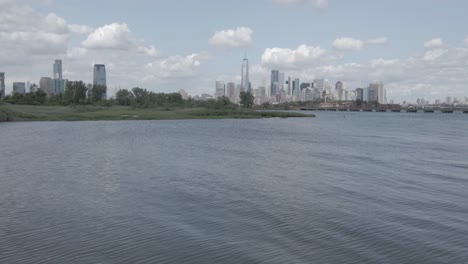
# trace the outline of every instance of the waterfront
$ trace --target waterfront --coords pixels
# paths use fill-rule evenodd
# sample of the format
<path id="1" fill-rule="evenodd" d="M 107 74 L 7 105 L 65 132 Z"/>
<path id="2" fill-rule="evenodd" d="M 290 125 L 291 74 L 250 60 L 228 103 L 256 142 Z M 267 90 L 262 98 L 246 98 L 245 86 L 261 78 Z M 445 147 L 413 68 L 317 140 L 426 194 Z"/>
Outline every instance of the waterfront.
<path id="1" fill-rule="evenodd" d="M 319 112 L 317 118 L 234 120 L 127 121 L 0 123 L 0 263 L 462 263 L 468 259 L 468 208 L 467 115 L 459 114 Z"/>

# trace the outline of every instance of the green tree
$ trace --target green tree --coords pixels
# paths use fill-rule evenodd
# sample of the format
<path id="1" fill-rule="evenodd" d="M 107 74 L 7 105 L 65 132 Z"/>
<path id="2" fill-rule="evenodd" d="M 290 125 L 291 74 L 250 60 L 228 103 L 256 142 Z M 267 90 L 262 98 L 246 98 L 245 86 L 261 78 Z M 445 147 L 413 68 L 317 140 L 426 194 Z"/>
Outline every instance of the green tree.
<path id="1" fill-rule="evenodd" d="M 240 105 L 245 108 L 252 108 L 254 104 L 254 97 L 250 92 L 246 92 L 242 91 L 240 94 Z"/>
<path id="2" fill-rule="evenodd" d="M 133 99 L 132 105 L 135 107 L 140 107 L 142 108 L 149 107 L 150 103 L 150 100 L 148 91 L 146 89 L 138 88 L 140 87 L 136 87 L 132 89 L 132 92 L 134 96 L 134 101 Z"/>
<path id="3" fill-rule="evenodd" d="M 132 102 L 134 98 L 134 96 L 132 92 L 126 89 L 120 89 L 116 94 L 116 100 L 119 105 L 124 105 L 126 106 L 131 105 Z"/>
<path id="4" fill-rule="evenodd" d="M 80 81 L 71 81 L 67 83 L 67 87 L 64 94 L 63 99 L 64 99 L 64 103 L 69 104 L 85 104 L 86 102 L 86 97 L 88 89 L 88 88 L 84 82 Z"/>
<path id="5" fill-rule="evenodd" d="M 105 96 L 107 91 L 107 87 L 103 85 L 93 85 L 91 89 L 90 90 L 90 101 L 93 103 L 99 102 L 105 100 Z"/>

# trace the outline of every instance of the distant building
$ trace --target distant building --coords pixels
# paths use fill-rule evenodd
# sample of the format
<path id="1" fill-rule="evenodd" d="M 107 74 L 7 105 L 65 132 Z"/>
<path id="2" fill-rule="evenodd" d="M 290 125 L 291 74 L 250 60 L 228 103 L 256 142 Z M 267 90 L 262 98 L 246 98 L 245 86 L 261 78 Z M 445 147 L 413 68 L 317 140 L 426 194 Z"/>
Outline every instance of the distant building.
<path id="1" fill-rule="evenodd" d="M 14 82 L 13 85 L 13 93 L 24 94 L 26 93 L 26 84 L 23 82 Z"/>
<path id="2" fill-rule="evenodd" d="M 335 86 L 336 99 L 340 101 L 345 100 L 345 90 L 346 90 L 344 82 L 340 81 L 338 81 Z"/>
<path id="3" fill-rule="evenodd" d="M 357 88 L 356 91 L 356 101 L 364 101 L 364 89 L 362 88 Z"/>
<path id="4" fill-rule="evenodd" d="M 280 74 L 278 70 L 272 70 L 271 73 L 271 79 L 270 86 L 271 84 L 270 92 L 270 96 L 273 97 L 277 95 L 280 91 L 280 81 L 279 83 Z"/>
<path id="5" fill-rule="evenodd" d="M 384 84 L 381 82 L 377 82 L 379 83 L 371 83 L 369 86 L 369 101 L 373 102 L 377 102 L 380 104 L 385 104 L 386 102 L 386 95 L 384 87 Z"/>
<path id="6" fill-rule="evenodd" d="M 183 89 L 181 89 L 180 91 L 179 89 L 179 94 L 181 95 L 183 100 L 188 100 L 190 97 L 188 93 Z"/>
<path id="7" fill-rule="evenodd" d="M 42 77 L 39 82 L 39 88 L 46 93 L 49 97 L 53 95 L 52 90 L 52 78 L 48 77 Z"/>
<path id="8" fill-rule="evenodd" d="M 55 60 L 53 67 L 53 79 L 62 79 L 62 61 L 60 60 Z"/>
<path id="9" fill-rule="evenodd" d="M 104 64 L 96 64 L 94 65 L 93 80 L 93 85 L 99 85 L 107 87 L 106 71 L 105 66 Z M 107 99 L 107 93 L 103 95 L 104 100 L 105 99 Z"/>
<path id="10" fill-rule="evenodd" d="M 5 97 L 5 74 L 4 72 L 0 72 L 0 97 Z"/>
<path id="11" fill-rule="evenodd" d="M 62 70 L 62 60 L 58 59 L 54 61 L 53 68 L 53 73 L 51 89 L 51 93 L 54 95 L 58 95 L 64 93 L 66 83 L 63 79 Z"/>
<path id="12" fill-rule="evenodd" d="M 60 79 L 52 79 L 52 86 L 51 90 L 53 95 L 59 95 L 64 93 L 66 86 L 66 80 Z"/>
<path id="13" fill-rule="evenodd" d="M 222 81 L 216 81 L 215 87 L 216 85 L 215 92 L 215 98 L 219 98 L 225 96 L 225 83 Z"/>
<path id="14" fill-rule="evenodd" d="M 325 80 L 323 79 L 315 79 L 313 82 L 313 88 L 315 88 L 319 90 L 320 91 L 326 90 L 325 89 Z"/>
<path id="15" fill-rule="evenodd" d="M 306 90 L 304 89 L 311 87 L 311 83 L 301 83 L 300 85 L 300 89 L 302 90 Z"/>
<path id="16" fill-rule="evenodd" d="M 239 91 L 237 91 L 235 83 L 230 82 L 228 83 L 227 83 L 225 91 L 225 96 L 227 96 L 232 103 L 236 103 L 237 104 L 239 100 Z"/>
<path id="17" fill-rule="evenodd" d="M 245 56 L 243 60 L 241 72 L 241 91 L 250 92 L 251 92 L 251 86 L 249 78 L 249 63 L 247 58 L 245 54 Z"/>

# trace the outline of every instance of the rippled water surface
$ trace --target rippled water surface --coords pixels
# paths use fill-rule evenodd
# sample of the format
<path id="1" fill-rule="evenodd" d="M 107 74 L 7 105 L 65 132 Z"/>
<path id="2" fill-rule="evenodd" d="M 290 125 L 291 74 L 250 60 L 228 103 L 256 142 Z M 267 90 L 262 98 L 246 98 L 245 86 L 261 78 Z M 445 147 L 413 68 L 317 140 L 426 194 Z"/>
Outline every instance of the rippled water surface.
<path id="1" fill-rule="evenodd" d="M 0 263 L 318 263 L 468 263 L 468 115 L 457 114 L 361 113 L 318 113 L 319 117 L 312 119 L 216 120 L 168 121 L 68 122 L 0 123 Z"/>

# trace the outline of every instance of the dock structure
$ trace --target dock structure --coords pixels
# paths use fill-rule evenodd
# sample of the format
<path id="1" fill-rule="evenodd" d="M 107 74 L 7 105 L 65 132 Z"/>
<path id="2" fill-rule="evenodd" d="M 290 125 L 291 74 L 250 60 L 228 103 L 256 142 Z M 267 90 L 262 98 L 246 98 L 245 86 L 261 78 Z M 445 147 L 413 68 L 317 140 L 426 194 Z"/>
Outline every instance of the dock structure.
<path id="1" fill-rule="evenodd" d="M 346 108 L 340 107 L 342 108 L 332 107 L 319 107 L 321 108 L 313 107 L 303 107 L 299 110 L 306 111 L 317 111 L 340 112 L 375 112 L 384 113 L 388 112 L 397 113 L 440 113 L 449 114 L 459 112 L 459 113 L 468 114 L 468 109 L 454 108 L 447 108 L 431 109 L 403 108 L 399 109 L 393 108 Z"/>

